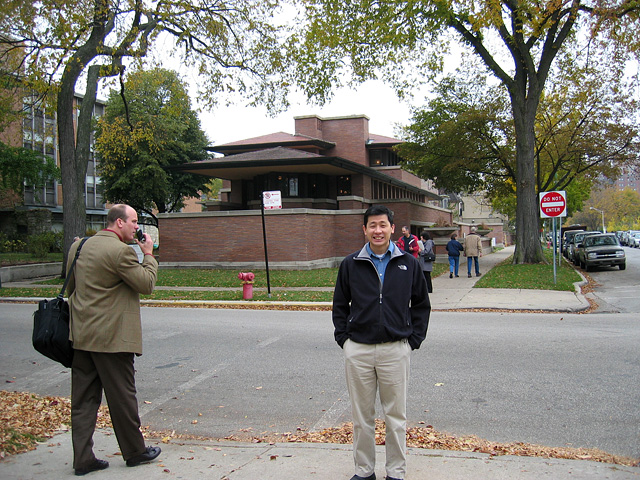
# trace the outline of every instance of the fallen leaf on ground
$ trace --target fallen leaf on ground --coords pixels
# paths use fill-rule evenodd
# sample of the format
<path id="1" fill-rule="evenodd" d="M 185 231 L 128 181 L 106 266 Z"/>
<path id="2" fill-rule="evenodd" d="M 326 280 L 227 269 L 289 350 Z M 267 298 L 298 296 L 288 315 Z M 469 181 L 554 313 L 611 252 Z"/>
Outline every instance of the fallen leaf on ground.
<path id="1" fill-rule="evenodd" d="M 70 423 L 70 399 L 65 397 L 41 397 L 35 394 L 19 392 L 0 391 L 0 460 L 9 455 L 35 449 L 38 444 L 60 432 L 68 430 Z M 611 454 L 595 449 L 556 447 L 549 447 L 518 442 L 506 443 L 492 442 L 472 435 L 458 436 L 437 431 L 430 425 L 415 427 L 407 429 L 407 446 L 415 448 L 478 452 L 493 455 L 512 455 L 551 458 L 586 460 L 631 466 L 640 466 L 640 460 Z M 153 431 L 146 427 L 141 428 L 145 437 L 162 439 L 163 444 L 171 440 L 228 441 L 259 443 L 321 443 L 352 444 L 352 423 L 346 423 L 340 426 L 312 432 L 299 430 L 295 433 L 251 435 L 251 428 L 241 429 L 238 434 L 219 439 L 164 431 Z M 103 405 L 99 411 L 97 428 L 112 428 L 108 408 Z M 381 446 L 385 441 L 385 426 L 383 421 L 376 420 L 376 443 Z M 221 447 L 203 447 L 209 450 L 221 451 Z"/>

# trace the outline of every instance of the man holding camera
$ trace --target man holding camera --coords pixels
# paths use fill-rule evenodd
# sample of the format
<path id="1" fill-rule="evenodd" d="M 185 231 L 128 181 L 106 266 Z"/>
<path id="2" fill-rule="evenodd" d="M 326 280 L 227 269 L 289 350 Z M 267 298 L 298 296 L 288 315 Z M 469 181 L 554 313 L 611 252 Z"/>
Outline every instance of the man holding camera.
<path id="1" fill-rule="evenodd" d="M 69 283 L 70 325 L 70 337 L 75 351 L 72 367 L 72 436 L 74 456 L 73 465 L 76 475 L 84 475 L 93 471 L 107 469 L 109 462 L 95 458 L 92 439 L 104 390 L 117 440 L 126 464 L 131 467 L 153 460 L 161 453 L 159 447 L 146 447 L 140 428 L 135 382 L 134 355 L 142 355 L 142 336 L 139 294 L 152 294 L 157 278 L 158 264 L 152 253 L 154 244 L 148 234 L 143 234 L 144 241 L 137 240 L 138 220 L 136 211 L 128 205 L 121 204 L 112 206 L 107 215 L 107 228 L 87 240 L 81 250 Z M 76 241 L 70 249 L 67 267 L 68 274 L 80 242 Z M 130 244 L 135 240 L 144 254 L 141 264 Z"/>

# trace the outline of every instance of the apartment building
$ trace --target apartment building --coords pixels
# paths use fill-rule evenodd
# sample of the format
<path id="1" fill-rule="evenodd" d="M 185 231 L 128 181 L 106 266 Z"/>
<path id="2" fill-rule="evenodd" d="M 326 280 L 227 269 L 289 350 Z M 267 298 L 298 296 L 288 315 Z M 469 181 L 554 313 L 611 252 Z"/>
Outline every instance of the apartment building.
<path id="1" fill-rule="evenodd" d="M 61 230 L 63 225 L 62 216 L 63 208 L 61 183 L 57 181 L 50 181 L 38 187 L 26 184 L 21 196 L 17 191 L 10 200 L 5 200 L 0 211 L 0 222 L 3 231 L 7 233 L 14 229 L 18 233 L 24 234 L 39 233 L 31 231 L 36 225 L 28 219 L 33 216 L 37 217 L 38 230 Z M 47 112 L 41 102 L 31 101 L 31 97 L 24 97 L 24 115 L 21 125 L 15 125 L 3 132 L 2 140 L 12 146 L 19 146 L 22 141 L 22 147 L 33 150 L 53 158 L 57 165 L 60 165 L 59 158 L 57 128 L 55 112 Z M 87 216 L 87 228 L 97 230 L 104 228 L 107 213 L 104 202 L 97 188 L 100 180 L 96 168 L 96 162 L 92 151 L 87 170 L 85 185 L 85 197 Z M 93 111 L 96 118 L 104 113 L 104 102 L 97 101 Z M 82 95 L 76 95 L 74 100 L 76 120 L 82 100 Z M 48 215 L 43 215 L 43 211 L 49 211 Z M 43 220 L 47 225 L 42 225 Z"/>

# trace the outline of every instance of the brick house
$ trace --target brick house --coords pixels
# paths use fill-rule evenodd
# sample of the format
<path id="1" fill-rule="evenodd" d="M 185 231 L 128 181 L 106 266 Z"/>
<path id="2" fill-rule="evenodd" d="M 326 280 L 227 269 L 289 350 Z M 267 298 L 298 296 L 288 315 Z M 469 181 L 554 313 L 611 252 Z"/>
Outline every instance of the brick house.
<path id="1" fill-rule="evenodd" d="M 363 244 L 362 215 L 371 204 L 385 204 L 395 212 L 396 232 L 393 239 L 399 238 L 401 225 L 409 225 L 414 233 L 435 223 L 452 224 L 452 211 L 441 206 L 442 198 L 430 183 L 402 169 L 393 147 L 401 142 L 396 139 L 369 133 L 369 118 L 363 115 L 325 118 L 314 115 L 295 118 L 295 135 L 281 132 L 211 147 L 210 150 L 224 156 L 181 166 L 180 170 L 224 179 L 220 200 L 205 202 L 206 210 L 201 212 L 159 215 L 160 258 L 163 265 L 173 265 L 226 268 L 264 268 L 261 192 L 279 190 L 282 197 L 282 209 L 266 211 L 265 218 L 270 268 L 315 268 L 336 266 L 345 255 L 360 248 Z"/>

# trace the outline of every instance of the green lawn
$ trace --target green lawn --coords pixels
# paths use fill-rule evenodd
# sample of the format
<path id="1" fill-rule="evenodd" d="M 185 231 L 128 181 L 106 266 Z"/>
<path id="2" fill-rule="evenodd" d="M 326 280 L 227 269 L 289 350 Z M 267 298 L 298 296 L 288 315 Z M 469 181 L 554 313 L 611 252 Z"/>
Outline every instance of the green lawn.
<path id="1" fill-rule="evenodd" d="M 556 277 L 557 283 L 554 283 L 553 268 L 553 253 L 549 250 L 544 250 L 549 263 L 545 265 L 539 264 L 512 265 L 512 256 L 490 270 L 475 284 L 475 288 L 499 288 L 530 289 L 574 291 L 574 282 L 579 282 L 582 278 L 570 264 L 563 260 L 560 265 L 556 267 Z"/>
<path id="2" fill-rule="evenodd" d="M 241 287 L 241 282 L 238 278 L 239 270 L 207 269 L 159 269 L 158 274 L 157 286 L 187 287 Z M 271 287 L 334 287 L 337 274 L 337 267 L 313 270 L 270 270 L 269 277 Z M 267 279 L 266 270 L 251 270 L 255 275 L 255 286 L 267 287 Z M 39 282 L 40 284 L 57 285 L 62 285 L 63 280 L 59 278 Z"/>
<path id="3" fill-rule="evenodd" d="M 236 287 L 242 284 L 238 277 L 239 270 L 168 269 L 159 269 L 157 285 L 162 286 L 229 287 Z M 312 270 L 269 270 L 269 278 L 271 287 L 331 287 L 335 285 L 337 274 L 337 267 Z M 267 283 L 266 270 L 251 270 L 255 275 L 255 284 L 266 287 Z"/>
<path id="4" fill-rule="evenodd" d="M 5 266 L 38 263 L 57 262 L 61 262 L 63 258 L 62 253 L 50 253 L 44 258 L 36 258 L 30 253 L 0 253 L 0 266 Z"/>

